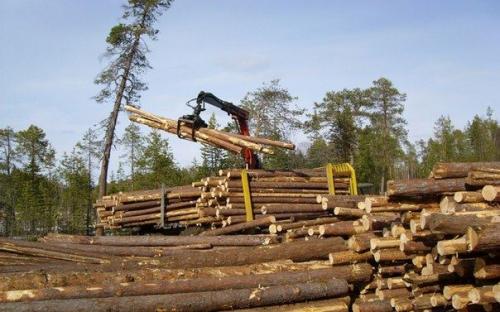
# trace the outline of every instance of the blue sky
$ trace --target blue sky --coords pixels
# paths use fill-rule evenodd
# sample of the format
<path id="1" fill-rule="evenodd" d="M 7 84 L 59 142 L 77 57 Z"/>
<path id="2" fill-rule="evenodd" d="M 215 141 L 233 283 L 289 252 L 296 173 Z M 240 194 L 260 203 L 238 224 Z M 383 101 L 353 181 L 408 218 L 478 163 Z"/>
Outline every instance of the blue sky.
<path id="1" fill-rule="evenodd" d="M 159 40 L 149 44 L 152 68 L 143 78 L 150 84 L 140 103 L 148 111 L 175 118 L 188 112 L 185 102 L 201 90 L 210 91 L 224 99 L 237 103 L 246 93 L 275 78 L 280 78 L 282 85 L 299 98 L 297 105 L 307 108 L 324 97 L 325 91 L 356 87 L 368 87 L 373 80 L 383 76 L 391 79 L 398 88 L 407 94 L 405 117 L 408 121 L 409 137 L 413 141 L 432 135 L 434 122 L 441 114 L 449 115 L 457 127 L 461 127 L 476 114 L 484 115 L 488 106 L 494 108 L 496 120 L 500 113 L 500 2 L 496 1 L 207 1 L 183 0 L 174 2 L 172 7 L 159 21 Z M 70 150 L 88 128 L 108 115 L 111 106 L 95 103 L 91 98 L 99 90 L 92 81 L 107 62 L 101 57 L 105 49 L 105 38 L 110 28 L 120 20 L 122 0 L 55 1 L 1 0 L 0 8 L 0 127 L 11 126 L 18 131 L 34 123 L 44 129 L 59 155 Z M 187 166 L 198 154 L 198 145 L 166 135 L 170 140 L 177 162 Z M 129 123 L 124 115 L 120 115 L 119 133 Z M 307 140 L 304 136 L 297 134 L 293 138 L 298 144 Z M 115 150 L 113 160 L 115 169 L 120 152 Z M 217 112 L 220 121 L 229 120 L 222 113 Z"/>

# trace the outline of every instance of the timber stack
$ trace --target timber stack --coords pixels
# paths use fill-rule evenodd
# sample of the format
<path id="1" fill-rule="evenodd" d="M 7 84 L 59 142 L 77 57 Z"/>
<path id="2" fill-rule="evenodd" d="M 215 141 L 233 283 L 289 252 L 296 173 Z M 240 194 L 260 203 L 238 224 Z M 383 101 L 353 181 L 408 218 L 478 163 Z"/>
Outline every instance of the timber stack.
<path id="1" fill-rule="evenodd" d="M 462 164 L 437 164 L 430 179 L 389 181 L 387 196 L 360 196 L 317 194 L 311 206 L 317 205 L 329 214 L 307 219 L 290 217 L 281 220 L 280 214 L 300 212 L 279 210 L 262 214 L 251 221 L 226 225 L 211 229 L 194 236 L 108 236 L 92 237 L 50 234 L 36 242 L 24 242 L 0 238 L 1 259 L 0 272 L 0 309 L 18 311 L 85 311 L 91 305 L 95 311 L 217 311 L 221 310 L 274 311 L 494 311 L 500 309 L 500 262 L 498 256 L 500 249 L 500 179 L 491 178 L 500 163 L 484 163 Z M 210 182 L 197 192 L 208 193 L 228 182 L 228 170 L 217 179 L 227 179 L 223 184 Z M 235 202 L 227 199 L 239 197 L 229 195 L 219 202 L 226 205 Z M 214 208 L 198 205 L 198 209 Z M 227 207 L 219 210 L 243 208 Z"/>
<path id="2" fill-rule="evenodd" d="M 258 170 L 247 170 L 247 177 L 242 178 L 241 170 L 221 170 L 218 176 L 204 178 L 200 181 L 185 186 L 144 191 L 126 192 L 105 196 L 94 205 L 99 217 L 99 225 L 107 229 L 117 229 L 129 227 L 143 227 L 153 225 L 159 227 L 190 227 L 194 226 L 215 229 L 219 232 L 225 227 L 248 222 L 244 196 L 243 179 L 247 179 L 252 219 L 255 223 L 239 225 L 245 227 L 255 227 L 256 222 L 266 227 L 276 221 L 281 224 L 333 216 L 333 212 L 320 195 L 330 193 L 325 168 L 317 168 L 288 171 Z M 340 172 L 334 179 L 335 194 L 344 196 L 337 196 L 335 201 L 348 201 L 352 204 L 361 197 L 348 196 L 351 182 L 349 175 Z M 221 233 L 230 233 L 234 227 L 229 227 Z"/>
<path id="3" fill-rule="evenodd" d="M 197 213 L 196 202 L 201 194 L 200 190 L 189 185 L 185 186 L 175 187 L 168 188 L 142 191 L 122 192 L 106 196 L 96 202 L 94 206 L 97 212 L 97 217 L 99 222 L 96 226 L 101 226 L 105 229 L 117 229 L 131 227 L 140 227 L 159 224 L 163 221 L 165 223 L 174 223 L 180 220 L 189 220 L 197 217 Z M 168 201 L 168 212 L 162 209 Z"/>

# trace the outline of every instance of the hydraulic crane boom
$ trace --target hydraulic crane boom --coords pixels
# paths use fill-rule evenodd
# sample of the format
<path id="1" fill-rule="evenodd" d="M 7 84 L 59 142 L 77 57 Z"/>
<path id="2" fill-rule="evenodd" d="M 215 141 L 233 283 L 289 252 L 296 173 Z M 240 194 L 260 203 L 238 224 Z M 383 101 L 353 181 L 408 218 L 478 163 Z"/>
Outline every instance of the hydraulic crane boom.
<path id="1" fill-rule="evenodd" d="M 189 106 L 193 108 L 193 114 L 189 115 L 184 115 L 177 123 L 189 123 L 193 129 L 207 126 L 206 122 L 200 117 L 200 113 L 205 110 L 205 102 L 222 110 L 232 117 L 236 122 L 241 135 L 250 136 L 248 122 L 249 112 L 241 107 L 237 106 L 230 102 L 225 101 L 208 92 L 201 91 L 196 98 L 196 106 Z M 245 148 L 242 153 L 245 162 L 249 169 L 255 169 L 260 168 L 260 163 L 257 155 L 252 150 Z"/>

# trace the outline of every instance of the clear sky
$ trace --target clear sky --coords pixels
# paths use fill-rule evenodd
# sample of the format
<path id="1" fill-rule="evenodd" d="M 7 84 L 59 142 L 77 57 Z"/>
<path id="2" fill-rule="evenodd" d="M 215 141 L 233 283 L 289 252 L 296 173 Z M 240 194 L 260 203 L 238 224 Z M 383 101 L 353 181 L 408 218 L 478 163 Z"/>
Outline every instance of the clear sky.
<path id="1" fill-rule="evenodd" d="M 456 126 L 461 127 L 476 114 L 484 115 L 488 105 L 494 109 L 496 120 L 500 114 L 500 1 L 242 1 L 218 0 L 210 1 L 178 0 L 157 24 L 160 30 L 159 40 L 150 44 L 150 61 L 153 67 L 144 77 L 150 86 L 140 103 L 144 109 L 167 117 L 176 118 L 190 111 L 184 104 L 201 90 L 210 91 L 222 98 L 237 103 L 246 93 L 275 78 L 280 78 L 283 86 L 299 98 L 298 105 L 307 108 L 324 97 L 325 91 L 356 87 L 368 87 L 372 81 L 382 76 L 389 78 L 407 97 L 405 116 L 408 121 L 409 137 L 413 141 L 432 135 L 434 121 L 442 114 L 450 116 Z M 106 63 L 101 56 L 105 49 L 105 38 L 111 27 L 119 21 L 123 0 L 50 1 L 0 0 L 0 127 L 10 126 L 19 131 L 33 123 L 44 129 L 59 155 L 70 150 L 88 128 L 108 115 L 112 106 L 95 103 L 91 97 L 98 92 L 93 80 Z M 197 144 L 169 137 L 177 161 L 185 166 L 199 155 Z M 121 114 L 119 132 L 130 122 Z M 305 141 L 306 137 L 295 135 L 297 143 Z M 221 111 L 217 113 L 220 120 L 228 120 Z M 115 150 L 114 169 L 117 162 Z"/>

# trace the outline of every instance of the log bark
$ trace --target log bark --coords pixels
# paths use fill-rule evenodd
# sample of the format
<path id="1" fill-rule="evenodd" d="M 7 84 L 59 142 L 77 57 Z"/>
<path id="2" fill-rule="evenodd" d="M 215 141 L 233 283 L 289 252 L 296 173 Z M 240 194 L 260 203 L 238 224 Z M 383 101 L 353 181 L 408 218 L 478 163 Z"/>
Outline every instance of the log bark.
<path id="1" fill-rule="evenodd" d="M 93 311 L 153 311 L 159 309 L 163 311 L 213 311 L 274 305 L 341 296 L 347 294 L 348 290 L 347 283 L 337 280 L 332 280 L 327 282 L 272 286 L 264 289 L 236 289 L 208 292 L 162 295 L 101 298 L 95 299 L 85 299 L 59 300 L 12 303 L 3 304 L 3 309 L 20 312 L 27 311 L 38 311 L 42 312 L 51 311 L 69 312 L 87 311 L 91 306 Z"/>
<path id="2" fill-rule="evenodd" d="M 242 235 L 220 236 L 209 237 L 199 236 L 166 236 L 162 235 L 140 236 L 104 236 L 100 237 L 82 236 L 59 234 L 50 234 L 44 237 L 44 241 L 57 242 L 65 242 L 83 244 L 87 244 L 111 246 L 177 246 L 199 244 L 209 244 L 213 246 L 255 246 L 273 244 L 279 242 L 278 238 L 273 235 Z"/>
<path id="3" fill-rule="evenodd" d="M 500 278 L 500 263 L 498 263 L 498 261 L 487 260 L 483 258 L 480 257 L 475 259 L 474 273 L 474 277 L 477 279 L 495 279 Z"/>
<path id="4" fill-rule="evenodd" d="M 392 312 L 393 310 L 389 300 L 379 300 L 375 301 L 367 302 L 357 301 L 355 302 L 352 307 L 352 311 L 355 312 Z"/>
<path id="5" fill-rule="evenodd" d="M 436 179 L 451 178 L 456 178 L 467 177 L 469 171 L 475 168 L 482 167 L 491 168 L 495 168 L 500 169 L 500 162 L 455 162 L 451 163 L 438 163 L 434 165 L 432 172 L 432 177 Z"/>
<path id="6" fill-rule="evenodd" d="M 107 284 L 100 286 L 75 286 L 21 290 L 16 290 L 0 292 L 0 303 L 10 302 L 31 301 L 67 299 L 119 297 L 187 293 L 191 293 L 232 289 L 238 289 L 264 287 L 302 283 L 307 283 L 322 282 L 334 280 L 338 283 L 338 287 L 345 287 L 347 290 L 347 281 L 335 278 L 335 270 L 329 269 L 317 269 L 319 270 L 292 272 L 280 272 L 265 274 L 219 277 L 195 279 L 186 279 L 171 281 L 154 281 L 112 284 Z"/>
<path id="7" fill-rule="evenodd" d="M 448 192 L 465 191 L 465 179 L 461 178 L 455 179 L 445 179 L 441 180 L 427 179 L 420 179 L 402 180 L 388 181 L 387 186 L 389 196 L 416 196 L 423 195 L 428 196 L 433 195 L 437 195 Z"/>
<path id="8" fill-rule="evenodd" d="M 346 250 L 345 243 L 343 239 L 336 237 L 332 238 L 309 241 L 296 241 L 284 243 L 276 245 L 256 247 L 257 248 L 236 247 L 232 248 L 205 250 L 173 250 L 168 257 L 155 258 L 155 264 L 159 266 L 171 268 L 188 268 L 211 267 L 234 265 L 243 265 L 273 261 L 290 259 L 296 261 L 306 261 L 320 259 L 328 259 L 328 254 L 332 252 Z M 145 261 L 130 259 L 126 261 L 130 265 L 136 263 L 143 263 Z"/>
<path id="9" fill-rule="evenodd" d="M 2 273 L 0 281 L 0 291 L 32 289 L 56 287 L 101 285 L 109 283 L 114 284 L 133 282 L 142 282 L 167 280 L 185 279 L 213 278 L 224 276 L 242 276 L 256 274 L 262 274 L 278 272 L 291 272 L 324 269 L 332 270 L 337 278 L 344 279 L 350 283 L 360 283 L 370 280 L 372 270 L 371 265 L 364 263 L 332 267 L 327 261 L 316 261 L 300 263 L 294 263 L 288 259 L 278 261 L 240 266 L 210 267 L 191 269 L 170 269 L 141 267 L 133 270 L 118 270 L 112 266 L 105 266 L 93 267 L 72 265 L 68 268 L 59 264 L 53 268 L 46 265 L 43 269 L 39 268 L 28 272 L 20 272 Z"/>
<path id="10" fill-rule="evenodd" d="M 500 249 L 500 223 L 493 223 L 488 225 L 477 227 L 469 227 L 466 234 L 467 250 L 472 251 L 492 251 Z"/>
<path id="11" fill-rule="evenodd" d="M 372 259 L 373 259 L 373 254 L 370 252 L 359 253 L 350 250 L 346 251 L 341 251 L 329 254 L 329 258 L 330 264 L 334 265 L 354 263 L 362 262 L 366 262 Z"/>
<path id="12" fill-rule="evenodd" d="M 302 212 L 324 212 L 323 208 L 318 204 L 282 204 L 277 203 L 273 204 L 268 204 L 264 205 L 260 208 L 262 214 L 273 214 L 279 213 Z"/>
<path id="13" fill-rule="evenodd" d="M 459 215 L 437 214 L 432 214 L 428 219 L 427 217 L 423 228 L 427 228 L 434 232 L 442 232 L 447 234 L 451 234 L 460 235 L 465 234 L 468 226 L 480 226 L 488 224 L 491 222 L 491 217 L 481 217 L 477 215 L 472 214 L 468 215 Z"/>
<path id="14" fill-rule="evenodd" d="M 229 234 L 239 232 L 245 230 L 252 229 L 258 227 L 267 227 L 271 224 L 276 223 L 276 218 L 273 216 L 269 216 L 242 223 L 231 225 L 213 230 L 209 230 L 201 233 L 200 236 L 213 236 Z"/>

